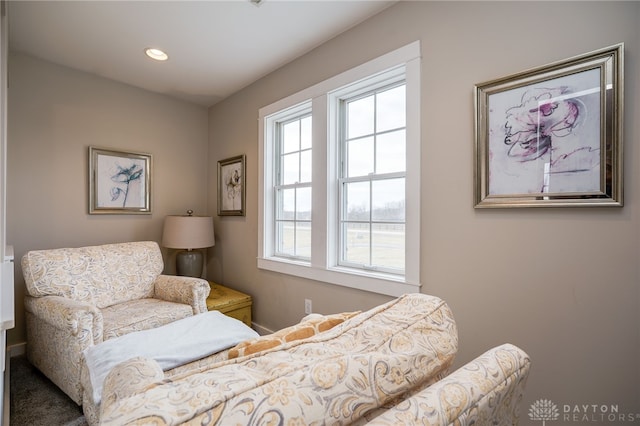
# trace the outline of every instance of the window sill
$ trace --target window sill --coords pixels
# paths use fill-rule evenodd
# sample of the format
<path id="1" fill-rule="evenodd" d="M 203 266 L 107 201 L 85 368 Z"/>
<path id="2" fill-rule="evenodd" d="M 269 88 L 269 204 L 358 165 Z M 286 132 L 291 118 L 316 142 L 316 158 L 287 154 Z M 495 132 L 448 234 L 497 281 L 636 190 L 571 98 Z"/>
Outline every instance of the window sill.
<path id="1" fill-rule="evenodd" d="M 365 273 L 347 268 L 341 268 L 337 267 L 328 269 L 315 267 L 307 263 L 299 262 L 276 258 L 258 258 L 258 268 L 300 277 L 313 280 L 390 296 L 397 297 L 407 293 L 412 293 L 419 292 L 421 285 L 416 283 L 410 283 L 406 282 L 400 277 L 388 274 L 376 273 Z"/>

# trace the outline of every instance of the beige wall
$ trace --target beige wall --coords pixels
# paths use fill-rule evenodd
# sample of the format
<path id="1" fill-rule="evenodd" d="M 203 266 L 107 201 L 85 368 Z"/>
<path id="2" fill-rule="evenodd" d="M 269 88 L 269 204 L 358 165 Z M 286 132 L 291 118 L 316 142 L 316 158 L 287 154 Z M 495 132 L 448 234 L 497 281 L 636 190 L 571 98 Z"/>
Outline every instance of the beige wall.
<path id="1" fill-rule="evenodd" d="M 219 160 L 243 153 L 247 156 L 247 217 L 216 217 L 218 243 L 209 262 L 210 277 L 254 295 L 254 320 L 272 330 L 294 323 L 303 315 L 304 298 L 312 298 L 314 310 L 323 313 L 367 308 L 389 299 L 382 296 L 265 271 L 256 268 L 258 125 L 258 109 L 354 66 L 418 39 L 422 44 L 422 251 L 421 270 L 422 292 L 440 296 L 449 302 L 458 321 L 460 342 L 458 365 L 503 342 L 513 342 L 531 354 L 533 366 L 524 403 L 522 424 L 530 424 L 526 414 L 531 403 L 541 398 L 553 400 L 562 412 L 564 404 L 617 404 L 621 412 L 640 413 L 640 296 L 639 292 L 640 154 L 635 143 L 640 135 L 639 112 L 640 2 L 406 2 L 394 6 L 273 73 L 210 109 L 210 168 Z M 626 42 L 626 86 L 624 144 L 625 207 L 619 208 L 473 210 L 473 88 L 475 84 L 618 43 Z M 216 211 L 216 198 L 210 198 L 209 210 Z M 215 176 L 210 176 L 209 185 L 215 187 Z"/>
<path id="2" fill-rule="evenodd" d="M 207 109 L 22 55 L 16 54 L 9 57 L 7 232 L 7 242 L 14 245 L 16 260 L 16 328 L 9 331 L 8 345 L 25 342 L 23 298 L 25 291 L 19 260 L 27 250 L 88 245 L 137 240 L 160 241 L 164 217 L 169 214 L 183 214 L 189 207 L 202 215 L 206 213 L 208 192 L 207 135 Z M 89 146 L 150 153 L 153 159 L 152 190 L 152 215 L 88 215 L 88 150 Z M 175 253 L 164 250 L 165 260 L 173 258 Z"/>

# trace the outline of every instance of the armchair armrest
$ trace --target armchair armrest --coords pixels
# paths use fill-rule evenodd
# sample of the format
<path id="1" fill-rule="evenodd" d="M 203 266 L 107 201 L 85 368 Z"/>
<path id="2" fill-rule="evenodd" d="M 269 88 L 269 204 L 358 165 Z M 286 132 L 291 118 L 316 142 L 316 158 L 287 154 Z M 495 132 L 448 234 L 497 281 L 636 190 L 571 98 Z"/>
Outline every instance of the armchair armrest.
<path id="1" fill-rule="evenodd" d="M 134 357 L 115 366 L 107 375 L 104 381 L 101 405 L 102 409 L 107 409 L 119 400 L 124 399 L 135 394 L 142 392 L 152 384 L 160 382 L 164 379 L 164 372 L 158 363 L 153 359 L 142 357 Z M 130 379 L 135 376 L 135 380 Z"/>
<path id="2" fill-rule="evenodd" d="M 416 393 L 366 424 L 370 425 L 421 424 L 439 425 L 518 424 L 519 408 L 530 367 L 530 359 L 526 353 L 514 345 L 505 344 L 491 349 L 443 379 Z"/>
<path id="3" fill-rule="evenodd" d="M 102 314 L 98 308 L 90 303 L 69 299 L 59 296 L 51 296 L 37 297 L 25 296 L 25 309 L 41 320 L 60 330 L 64 330 L 76 337 L 81 341 L 85 341 L 89 335 L 93 340 L 87 343 L 90 345 L 102 342 L 103 338 L 103 318 Z"/>
<path id="4" fill-rule="evenodd" d="M 180 276 L 159 275 L 155 282 L 155 297 L 167 301 L 186 304 L 191 306 L 194 314 L 207 312 L 206 300 L 210 291 L 209 283 L 204 279 Z"/>

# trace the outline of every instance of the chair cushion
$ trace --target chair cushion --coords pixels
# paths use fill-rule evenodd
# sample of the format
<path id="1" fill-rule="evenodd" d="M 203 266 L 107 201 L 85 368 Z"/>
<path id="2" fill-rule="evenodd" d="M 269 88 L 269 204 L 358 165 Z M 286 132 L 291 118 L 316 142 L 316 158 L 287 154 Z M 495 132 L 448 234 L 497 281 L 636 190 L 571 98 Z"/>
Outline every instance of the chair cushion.
<path id="1" fill-rule="evenodd" d="M 191 306 L 183 304 L 147 298 L 149 299 L 139 299 L 125 302 L 105 308 L 101 310 L 103 316 L 104 326 L 104 330 L 103 339 L 106 340 L 133 332 L 155 328 L 186 317 L 193 315 Z"/>

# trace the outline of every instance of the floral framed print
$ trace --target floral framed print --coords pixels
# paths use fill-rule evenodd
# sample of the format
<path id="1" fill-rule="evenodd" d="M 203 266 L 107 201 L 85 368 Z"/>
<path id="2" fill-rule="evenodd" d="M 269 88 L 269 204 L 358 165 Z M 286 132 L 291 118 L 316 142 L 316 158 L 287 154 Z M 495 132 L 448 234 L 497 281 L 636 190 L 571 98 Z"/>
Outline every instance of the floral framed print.
<path id="1" fill-rule="evenodd" d="M 219 161 L 218 162 L 218 215 L 223 216 L 245 216 L 245 154 Z"/>
<path id="2" fill-rule="evenodd" d="M 474 199 L 476 208 L 527 207 L 623 206 L 622 142 L 623 116 L 623 43 L 551 64 L 476 85 L 474 94 L 475 108 L 475 182 Z"/>
<path id="3" fill-rule="evenodd" d="M 93 147 L 89 147 L 89 214 L 151 214 L 151 184 L 152 156 L 148 154 L 132 152 L 116 151 Z"/>

